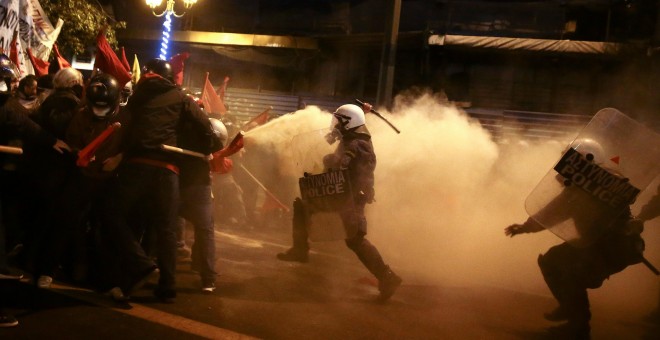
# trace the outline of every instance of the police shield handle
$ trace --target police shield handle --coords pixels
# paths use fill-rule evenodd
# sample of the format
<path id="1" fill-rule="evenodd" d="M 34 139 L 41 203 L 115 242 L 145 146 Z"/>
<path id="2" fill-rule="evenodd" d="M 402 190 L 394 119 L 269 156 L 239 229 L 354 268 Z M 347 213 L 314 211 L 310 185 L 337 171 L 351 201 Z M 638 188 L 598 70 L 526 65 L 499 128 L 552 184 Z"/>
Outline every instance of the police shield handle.
<path id="1" fill-rule="evenodd" d="M 374 114 L 384 121 L 394 130 L 399 134 L 400 132 L 400 130 L 398 129 L 390 122 L 378 112 L 377 111 L 372 109 L 370 112 Z M 364 107 L 365 103 L 358 99 L 355 99 L 355 102 Z"/>
<path id="2" fill-rule="evenodd" d="M 75 164 L 79 167 L 87 167 L 93 158 L 96 151 L 102 143 L 106 141 L 115 131 L 121 127 L 121 125 L 119 122 L 115 122 L 110 125 L 100 134 L 86 146 L 78 153 L 78 158 Z"/>
<path id="3" fill-rule="evenodd" d="M 174 152 L 190 156 L 201 158 L 207 160 L 211 157 L 213 156 L 209 155 L 205 155 L 201 153 L 185 149 L 163 144 L 161 144 L 161 149 L 165 150 L 166 151 Z"/>
<path id="4" fill-rule="evenodd" d="M 19 155 L 23 154 L 23 149 L 21 148 L 8 146 L 0 145 L 0 153 L 5 153 Z"/>

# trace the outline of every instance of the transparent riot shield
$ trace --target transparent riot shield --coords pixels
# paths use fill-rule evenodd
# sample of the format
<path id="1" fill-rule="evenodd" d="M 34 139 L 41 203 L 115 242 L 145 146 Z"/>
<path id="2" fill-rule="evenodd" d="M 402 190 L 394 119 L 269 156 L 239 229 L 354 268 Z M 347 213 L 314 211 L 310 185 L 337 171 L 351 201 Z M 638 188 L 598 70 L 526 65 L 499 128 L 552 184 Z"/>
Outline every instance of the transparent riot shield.
<path id="1" fill-rule="evenodd" d="M 300 173 L 299 185 L 301 197 L 307 218 L 309 240 L 314 241 L 333 241 L 345 239 L 347 234 L 340 217 L 339 212 L 352 198 L 351 190 L 346 171 L 335 171 L 323 172 L 326 170 L 323 162 L 324 157 L 335 152 L 338 143 L 329 144 L 324 137 L 330 132 L 327 128 L 309 132 L 295 136 L 292 141 L 292 153 L 296 171 Z"/>
<path id="2" fill-rule="evenodd" d="M 525 208 L 531 218 L 569 243 L 577 247 L 584 247 L 594 242 L 623 211 L 634 202 L 638 194 L 653 180 L 660 170 L 660 135 L 642 125 L 615 109 L 607 108 L 598 112 L 571 143 L 555 166 L 546 174 L 526 199 Z"/>

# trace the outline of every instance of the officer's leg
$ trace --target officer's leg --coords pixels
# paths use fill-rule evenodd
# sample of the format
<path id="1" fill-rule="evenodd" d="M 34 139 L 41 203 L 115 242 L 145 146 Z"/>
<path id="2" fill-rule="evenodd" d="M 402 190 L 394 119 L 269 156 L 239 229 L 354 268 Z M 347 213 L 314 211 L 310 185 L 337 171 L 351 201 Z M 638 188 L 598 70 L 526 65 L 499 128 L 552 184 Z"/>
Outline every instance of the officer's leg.
<path id="1" fill-rule="evenodd" d="M 286 251 L 287 252 L 277 254 L 277 258 L 284 261 L 308 262 L 309 245 L 308 240 L 308 217 L 303 204 L 300 198 L 295 198 L 293 205 L 292 235 L 293 239 L 293 247 Z"/>
<path id="2" fill-rule="evenodd" d="M 545 314 L 545 318 L 551 321 L 561 321 L 567 319 L 566 309 L 561 302 L 564 301 L 563 285 L 568 267 L 568 261 L 572 261 L 573 247 L 566 243 L 550 248 L 546 253 L 538 256 L 538 263 L 544 279 L 548 287 L 552 294 L 559 303 L 559 307 L 553 311 Z"/>
<path id="3" fill-rule="evenodd" d="M 342 212 L 341 216 L 347 235 L 346 244 L 358 257 L 363 264 L 379 281 L 380 299 L 385 300 L 392 296 L 403 280 L 395 274 L 383 260 L 377 248 L 363 237 L 366 235 L 367 223 L 364 213 L 364 205 L 359 204 L 351 209 Z"/>

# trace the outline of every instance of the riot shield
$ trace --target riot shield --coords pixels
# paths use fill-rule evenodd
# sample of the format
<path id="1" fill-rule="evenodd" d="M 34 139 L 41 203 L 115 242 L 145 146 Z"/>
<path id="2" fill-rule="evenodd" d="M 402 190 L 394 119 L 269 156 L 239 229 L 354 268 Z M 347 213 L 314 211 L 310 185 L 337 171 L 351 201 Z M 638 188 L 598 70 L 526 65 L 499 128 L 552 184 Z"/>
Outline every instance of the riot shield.
<path id="1" fill-rule="evenodd" d="M 585 247 L 594 242 L 601 234 L 628 206 L 634 202 L 638 194 L 653 180 L 660 170 L 660 135 L 642 125 L 615 109 L 607 108 L 598 112 L 571 143 L 555 166 L 546 174 L 526 199 L 525 208 L 531 218 L 564 240 L 577 247 Z"/>
<path id="2" fill-rule="evenodd" d="M 309 217 L 309 227 L 308 231 L 310 240 L 315 241 L 327 241 L 340 240 L 354 235 L 357 231 L 346 230 L 340 217 L 340 212 L 344 210 L 348 207 L 352 206 L 352 193 L 347 170 L 336 170 L 314 175 L 307 175 L 299 179 L 299 186 L 303 205 Z"/>
<path id="3" fill-rule="evenodd" d="M 330 144 L 324 139 L 329 131 L 327 128 L 309 132 L 295 136 L 292 141 L 292 153 L 296 171 L 300 172 L 299 186 L 307 223 L 309 239 L 313 241 L 333 241 L 345 239 L 347 234 L 338 211 L 352 199 L 350 184 L 345 171 L 333 171 L 325 172 L 323 160 L 326 155 L 334 153 L 338 143 Z"/>

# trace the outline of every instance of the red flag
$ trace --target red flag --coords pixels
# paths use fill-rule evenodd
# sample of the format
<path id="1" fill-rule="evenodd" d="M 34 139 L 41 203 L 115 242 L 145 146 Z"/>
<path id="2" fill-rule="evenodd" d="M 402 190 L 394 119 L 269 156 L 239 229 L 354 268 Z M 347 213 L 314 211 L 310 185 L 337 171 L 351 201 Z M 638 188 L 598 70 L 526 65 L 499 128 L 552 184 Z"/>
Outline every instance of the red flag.
<path id="1" fill-rule="evenodd" d="M 172 69 L 173 77 L 175 84 L 181 86 L 183 82 L 184 62 L 188 59 L 190 55 L 187 51 L 183 53 L 177 54 L 170 58 L 170 64 Z"/>
<path id="2" fill-rule="evenodd" d="M 126 71 L 130 73 L 131 72 L 131 68 L 128 61 L 126 56 L 124 47 L 121 47 L 121 62 L 124 67 L 125 67 Z"/>
<path id="3" fill-rule="evenodd" d="M 34 56 L 31 49 L 27 48 L 27 52 L 35 72 L 38 77 L 48 74 L 48 70 L 50 63 L 46 61 L 44 61 Z"/>
<path id="4" fill-rule="evenodd" d="M 70 63 L 61 55 L 58 48 L 56 44 L 54 44 L 53 47 L 59 68 L 60 69 L 57 70 L 66 68 L 71 67 Z"/>
<path id="5" fill-rule="evenodd" d="M 130 74 L 112 49 L 105 36 L 105 30 L 100 30 L 96 40 L 97 44 L 96 58 L 94 67 L 99 69 L 103 72 L 111 75 L 116 78 L 121 87 L 131 80 Z"/>
<path id="6" fill-rule="evenodd" d="M 262 205 L 260 210 L 261 212 L 265 212 L 282 209 L 283 208 L 283 204 L 269 195 L 265 195 L 265 198 Z"/>
<path id="7" fill-rule="evenodd" d="M 223 102 L 221 98 L 217 95 L 213 86 L 209 80 L 209 74 L 207 71 L 205 81 L 201 97 L 202 102 L 204 106 L 205 111 L 211 114 L 211 113 L 218 114 L 222 115 L 226 113 L 226 109 Z"/>
<path id="8" fill-rule="evenodd" d="M 219 88 L 217 93 L 220 98 L 224 101 L 227 85 L 230 79 L 228 76 L 225 76 L 222 86 Z"/>
<path id="9" fill-rule="evenodd" d="M 211 172 L 216 173 L 225 174 L 230 172 L 233 168 L 233 162 L 231 159 L 224 157 L 215 157 L 209 161 L 210 169 Z"/>
<path id="10" fill-rule="evenodd" d="M 244 145 L 243 134 L 241 130 L 234 138 L 230 143 L 230 144 L 221 150 L 217 151 L 218 152 L 213 153 L 213 157 L 216 158 L 224 157 L 228 157 L 236 153 L 242 149 Z"/>
<path id="11" fill-rule="evenodd" d="M 272 106 L 267 109 L 258 115 L 253 118 L 242 127 L 241 130 L 246 131 L 248 131 L 260 125 L 262 125 L 268 122 L 269 116 L 269 112 L 272 108 Z"/>
<path id="12" fill-rule="evenodd" d="M 19 70 L 20 73 L 20 65 L 18 49 L 18 43 L 17 41 L 18 31 L 15 31 L 11 42 L 10 45 L 10 56 L 9 54 L 10 59 L 16 66 Z M 20 78 L 21 74 L 16 75 Z"/>
<path id="13" fill-rule="evenodd" d="M 93 140 L 78 153 L 78 158 L 75 164 L 80 167 L 87 167 L 92 158 L 97 150 L 103 142 L 119 128 L 122 126 L 118 121 L 110 125 Z"/>

